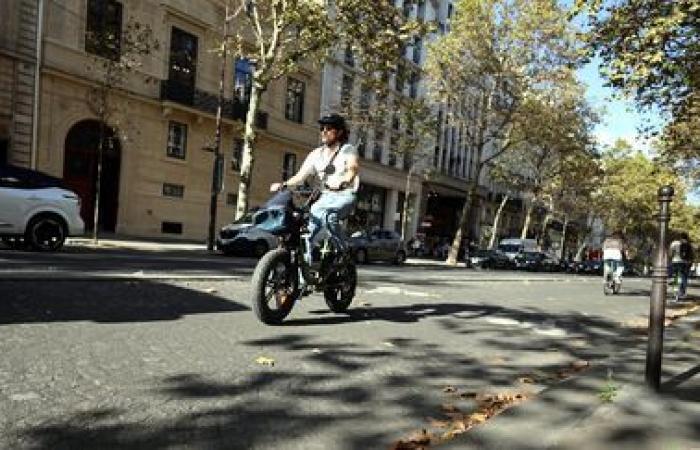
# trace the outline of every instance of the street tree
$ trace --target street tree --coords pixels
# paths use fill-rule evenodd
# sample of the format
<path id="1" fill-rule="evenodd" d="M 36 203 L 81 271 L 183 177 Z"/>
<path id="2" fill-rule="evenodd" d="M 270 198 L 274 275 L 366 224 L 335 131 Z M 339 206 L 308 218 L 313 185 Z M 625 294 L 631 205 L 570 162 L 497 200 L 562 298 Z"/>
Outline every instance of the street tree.
<path id="1" fill-rule="evenodd" d="M 476 193 L 484 167 L 519 144 L 517 128 L 525 129 L 534 118 L 527 116 L 523 108 L 525 100 L 561 77 L 563 69 L 574 64 L 578 52 L 576 35 L 564 11 L 556 2 L 540 0 L 460 0 L 455 3 L 455 13 L 451 20 L 450 32 L 430 44 L 426 66 L 432 96 L 446 110 L 449 124 L 463 130 L 467 146 L 474 156 L 475 168 L 467 183 L 465 199 L 458 225 L 448 256 L 448 263 L 455 264 L 473 207 Z"/>
<path id="2" fill-rule="evenodd" d="M 259 108 L 260 97 L 272 81 L 295 71 L 302 64 L 323 63 L 331 50 L 340 45 L 350 46 L 358 57 L 364 73 L 371 74 L 385 71 L 396 63 L 405 44 L 421 26 L 406 19 L 405 15 L 388 0 L 335 0 L 329 3 L 313 0 L 232 0 L 232 10 L 240 12 L 235 32 L 228 37 L 234 52 L 241 58 L 246 58 L 252 62 L 253 68 L 248 107 L 243 135 L 243 150 L 236 218 L 240 217 L 248 210 L 249 194 L 255 157 L 254 144 L 256 138 L 255 121 Z"/>
<path id="3" fill-rule="evenodd" d="M 700 54 L 700 2 L 693 0 L 620 0 L 613 2 L 605 2 L 601 0 L 577 0 L 574 14 L 587 13 L 588 23 L 588 37 L 592 53 L 600 56 L 603 62 L 601 71 L 611 85 L 624 95 L 633 97 L 641 109 L 655 108 L 670 119 L 662 134 L 662 157 L 696 173 L 700 157 Z"/>
<path id="4" fill-rule="evenodd" d="M 98 226 L 100 210 L 100 201 L 104 153 L 107 146 L 106 127 L 111 126 L 124 133 L 125 127 L 119 125 L 119 118 L 123 113 L 119 97 L 127 87 L 128 81 L 140 70 L 144 57 L 159 49 L 159 44 L 150 26 L 131 20 L 118 33 L 111 27 L 96 27 L 86 34 L 86 48 L 90 59 L 86 68 L 91 74 L 94 82 L 88 90 L 86 100 L 88 107 L 100 123 L 97 151 L 97 169 L 95 189 L 92 238 L 96 245 L 98 238 Z M 152 77 L 139 73 L 144 82 L 157 82 Z"/>
<path id="5" fill-rule="evenodd" d="M 602 221 L 606 230 L 620 231 L 631 240 L 634 247 L 638 250 L 649 249 L 653 247 L 656 234 L 654 216 L 658 211 L 658 190 L 661 185 L 672 185 L 676 193 L 674 197 L 674 206 L 684 203 L 686 189 L 682 179 L 671 169 L 656 162 L 635 149 L 624 140 L 619 140 L 604 153 L 602 159 L 603 175 L 600 187 L 592 198 L 591 208 Z"/>

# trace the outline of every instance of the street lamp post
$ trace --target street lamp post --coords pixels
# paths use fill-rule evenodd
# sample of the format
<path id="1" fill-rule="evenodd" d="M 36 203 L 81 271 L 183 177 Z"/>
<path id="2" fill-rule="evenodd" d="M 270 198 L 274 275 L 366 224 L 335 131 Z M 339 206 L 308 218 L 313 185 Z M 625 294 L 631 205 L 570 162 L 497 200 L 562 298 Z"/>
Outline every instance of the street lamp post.
<path id="1" fill-rule="evenodd" d="M 225 98 L 224 97 L 224 91 L 227 56 L 228 22 L 233 18 L 229 16 L 229 6 L 227 1 L 225 5 L 225 12 L 223 28 L 223 38 L 221 48 L 221 61 L 218 100 L 216 119 L 216 123 L 215 140 L 213 148 L 214 157 L 212 171 L 212 178 L 209 221 L 207 244 L 207 249 L 210 251 L 214 250 L 218 195 L 222 188 L 224 172 L 223 169 L 223 159 L 221 153 L 222 117 Z"/>
<path id="2" fill-rule="evenodd" d="M 648 338 L 648 345 L 645 375 L 647 385 L 658 392 L 660 385 L 660 377 L 662 360 L 666 294 L 667 287 L 668 261 L 666 239 L 669 220 L 670 220 L 669 205 L 674 194 L 673 186 L 662 186 L 658 192 L 658 199 L 660 206 L 660 211 L 657 217 L 659 225 L 659 238 L 655 255 L 652 277 Z"/>

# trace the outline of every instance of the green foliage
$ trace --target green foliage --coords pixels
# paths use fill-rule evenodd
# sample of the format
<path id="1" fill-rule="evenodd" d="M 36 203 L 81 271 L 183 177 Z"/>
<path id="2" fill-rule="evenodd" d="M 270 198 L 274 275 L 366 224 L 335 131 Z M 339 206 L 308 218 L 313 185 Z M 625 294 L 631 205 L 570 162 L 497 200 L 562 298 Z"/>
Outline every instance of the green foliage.
<path id="1" fill-rule="evenodd" d="M 611 2 L 577 0 L 574 13 L 587 12 L 589 28 L 588 39 L 591 44 L 591 52 L 599 54 L 603 61 L 602 73 L 613 87 L 619 89 L 622 94 L 634 97 L 640 108 L 655 107 L 672 119 L 661 135 L 662 156 L 689 174 L 697 176 L 697 168 L 700 157 L 700 123 L 698 119 L 700 112 L 700 2 L 696 0 L 622 0 Z"/>
<path id="2" fill-rule="evenodd" d="M 603 155 L 602 163 L 604 174 L 600 187 L 592 199 L 591 207 L 602 220 L 607 230 L 620 230 L 638 251 L 646 251 L 653 247 L 657 235 L 654 215 L 658 213 L 658 189 L 664 185 L 672 185 L 676 193 L 672 207 L 672 211 L 679 209 L 685 202 L 685 187 L 682 179 L 669 168 L 660 164 L 638 152 L 633 152 L 631 146 L 623 141 L 619 141 Z"/>

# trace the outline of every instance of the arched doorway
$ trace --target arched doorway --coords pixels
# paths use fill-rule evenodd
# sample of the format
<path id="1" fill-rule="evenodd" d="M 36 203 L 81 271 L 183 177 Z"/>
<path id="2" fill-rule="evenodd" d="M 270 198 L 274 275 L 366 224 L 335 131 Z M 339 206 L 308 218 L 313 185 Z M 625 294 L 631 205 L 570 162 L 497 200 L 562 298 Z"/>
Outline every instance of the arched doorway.
<path id="1" fill-rule="evenodd" d="M 81 199 L 81 215 L 88 230 L 92 230 L 93 222 L 97 175 L 97 161 L 100 132 L 100 122 L 96 120 L 85 120 L 74 124 L 67 134 L 65 142 L 64 167 L 63 176 L 66 185 L 77 193 Z M 98 227 L 100 231 L 114 232 L 116 228 L 118 204 L 121 155 L 120 143 L 112 128 L 105 126 L 104 131 L 103 159 L 99 208 Z"/>

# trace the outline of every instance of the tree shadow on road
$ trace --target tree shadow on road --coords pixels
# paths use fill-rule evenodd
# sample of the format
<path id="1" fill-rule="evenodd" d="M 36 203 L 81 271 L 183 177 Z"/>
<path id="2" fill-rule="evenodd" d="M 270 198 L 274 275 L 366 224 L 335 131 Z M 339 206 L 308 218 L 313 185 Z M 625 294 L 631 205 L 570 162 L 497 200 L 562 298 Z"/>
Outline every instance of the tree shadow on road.
<path id="1" fill-rule="evenodd" d="M 174 285 L 145 281 L 113 281 L 108 284 L 100 281 L 92 282 L 56 281 L 47 282 L 1 281 L 0 288 L 4 293 L 0 301 L 0 326 L 19 323 L 42 323 L 76 321 L 88 321 L 102 323 L 131 322 L 141 322 L 165 320 L 175 320 L 187 315 L 207 313 L 226 313 L 244 311 L 250 309 L 239 303 L 213 294 Z"/>
<path id="2" fill-rule="evenodd" d="M 512 389 L 535 392 L 560 382 L 568 361 L 578 360 L 585 353 L 594 365 L 609 356 L 601 347 L 628 348 L 629 354 L 619 360 L 621 373 L 631 373 L 645 356 L 639 338 L 610 320 L 568 312 L 553 313 L 543 310 L 458 303 L 420 303 L 412 305 L 370 309 L 375 315 L 367 317 L 359 310 L 344 316 L 331 316 L 293 322 L 291 326 L 381 321 L 397 324 L 393 335 L 373 345 L 345 342 L 286 328 L 276 328 L 268 337 L 241 342 L 246 347 L 271 354 L 284 353 L 305 368 L 297 372 L 281 366 L 254 368 L 235 379 L 226 374 L 183 373 L 158 380 L 141 397 L 142 406 L 124 410 L 106 410 L 96 405 L 86 411 L 70 411 L 47 422 L 25 427 L 18 435 L 34 449 L 74 449 L 78 448 L 161 449 L 169 448 L 218 449 L 275 449 L 296 448 L 345 450 L 371 448 L 385 449 L 411 431 L 428 427 L 428 416 L 448 421 L 444 404 L 467 413 L 475 408 L 474 394 Z M 548 420 L 538 425 L 548 427 L 566 426 L 591 406 L 580 398 L 597 398 L 602 385 L 583 380 L 575 386 L 576 396 L 545 396 L 543 403 Z M 516 436 L 482 437 L 482 448 L 535 449 L 546 430 L 531 428 Z M 405 324 L 436 319 L 449 342 L 436 342 L 405 335 Z M 631 434 L 617 430 L 604 439 L 609 449 L 622 439 L 643 448 L 650 437 L 643 433 Z M 534 326 L 567 330 L 566 336 L 534 333 Z M 521 423 L 529 423 L 514 410 L 509 416 Z M 632 409 L 623 413 L 644 419 L 643 414 Z M 556 360 L 544 356 L 554 349 L 559 356 Z M 529 384 L 517 380 L 527 376 L 534 378 Z M 696 430 L 693 438 L 700 439 L 700 430 Z"/>

